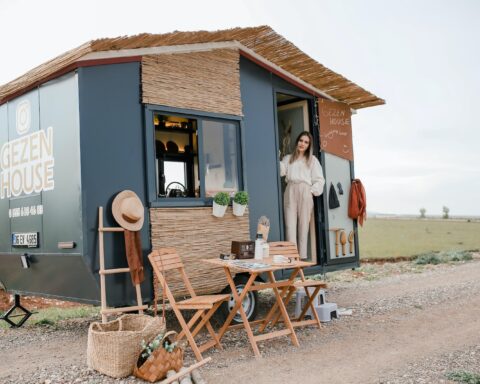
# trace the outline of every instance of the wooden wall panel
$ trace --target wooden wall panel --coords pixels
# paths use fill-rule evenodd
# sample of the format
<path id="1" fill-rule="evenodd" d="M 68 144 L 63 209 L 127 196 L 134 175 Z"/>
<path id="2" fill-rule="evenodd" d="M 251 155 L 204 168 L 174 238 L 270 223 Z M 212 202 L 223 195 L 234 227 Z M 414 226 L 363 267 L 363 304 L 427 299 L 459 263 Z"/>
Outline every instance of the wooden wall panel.
<path id="1" fill-rule="evenodd" d="M 185 53 L 150 55 L 142 57 L 142 103 L 162 105 L 166 106 L 242 116 L 242 105 L 240 93 L 239 54 L 238 49 L 217 49 L 212 51 Z"/>
<path id="2" fill-rule="evenodd" d="M 204 258 L 218 258 L 221 253 L 230 253 L 231 240 L 249 240 L 249 223 L 248 208 L 244 216 L 238 218 L 232 214 L 232 207 L 228 207 L 225 217 L 219 218 L 212 216 L 212 207 L 201 207 L 199 208 L 150 208 L 152 248 L 167 247 L 172 247 L 176 248 L 185 266 L 186 271 L 197 294 L 217 293 L 227 286 L 227 282 L 223 269 L 214 267 L 200 260 Z M 169 286 L 174 292 L 176 296 L 180 296 L 186 292 L 177 273 L 172 274 L 166 275 Z"/>

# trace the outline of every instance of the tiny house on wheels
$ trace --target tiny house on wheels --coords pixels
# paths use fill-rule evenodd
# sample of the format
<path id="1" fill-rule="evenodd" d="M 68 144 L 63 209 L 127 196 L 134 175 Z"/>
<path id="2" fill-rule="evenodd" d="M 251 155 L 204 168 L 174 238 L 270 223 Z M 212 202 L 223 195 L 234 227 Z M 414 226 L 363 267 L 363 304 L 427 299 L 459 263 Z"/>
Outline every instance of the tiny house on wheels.
<path id="1" fill-rule="evenodd" d="M 197 293 L 221 292 L 227 285 L 223 271 L 214 269 L 199 259 L 218 257 L 220 253 L 229 252 L 232 240 L 254 239 L 259 217 L 266 216 L 270 222 L 269 241 L 285 240 L 283 201 L 284 182 L 280 175 L 279 162 L 283 155 L 290 152 L 299 133 L 308 130 L 314 137 L 314 154 L 322 165 L 326 183 L 323 194 L 315 199 L 309 235 L 308 258 L 317 264 L 307 273 L 317 273 L 359 266 L 358 224 L 347 215 L 349 193 L 354 174 L 351 115 L 360 109 L 385 104 L 383 100 L 317 62 L 267 26 L 207 32 L 176 32 L 158 35 L 151 34 L 94 40 L 63 54 L 0 87 L 0 282 L 10 293 L 39 295 L 95 303 L 100 301 L 99 272 L 99 207 L 104 207 L 104 226 L 117 227 L 111 212 L 112 200 L 122 190 L 133 190 L 146 207 L 141 237 L 147 278 L 141 287 L 145 300 L 153 299 L 152 274 L 146 256 L 155 247 L 175 246 L 182 258 Z M 231 193 L 242 190 L 249 191 L 249 208 L 243 217 L 234 216 L 230 207 L 221 219 L 212 215 L 212 197 L 219 191 Z M 106 276 L 109 306 L 129 305 L 135 302 L 135 292 L 128 274 Z M 107 268 L 127 267 L 123 235 L 116 233 L 105 234 L 105 263 Z M 335 193 L 339 205 L 329 207 L 329 193 Z M 255 299 L 252 295 L 247 313 L 255 313 Z M 243 276 L 237 275 L 238 286 L 244 283 Z"/>

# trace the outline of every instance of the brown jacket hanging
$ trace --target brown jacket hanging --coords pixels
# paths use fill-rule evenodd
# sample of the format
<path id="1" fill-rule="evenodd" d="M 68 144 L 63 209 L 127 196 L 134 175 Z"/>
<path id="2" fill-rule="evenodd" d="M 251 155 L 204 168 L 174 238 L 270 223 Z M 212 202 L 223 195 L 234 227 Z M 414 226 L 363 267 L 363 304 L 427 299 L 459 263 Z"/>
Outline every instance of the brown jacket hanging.
<path id="1" fill-rule="evenodd" d="M 126 229 L 124 230 L 125 240 L 125 244 L 126 254 L 128 265 L 130 269 L 131 278 L 134 285 L 142 283 L 144 280 L 144 272 L 142 251 L 141 242 L 141 231 L 130 231 Z"/>
<path id="2" fill-rule="evenodd" d="M 366 220 L 366 195 L 364 187 L 359 179 L 355 179 L 352 181 L 349 198 L 348 216 L 353 219 L 357 219 L 360 225 L 363 225 L 363 221 Z"/>

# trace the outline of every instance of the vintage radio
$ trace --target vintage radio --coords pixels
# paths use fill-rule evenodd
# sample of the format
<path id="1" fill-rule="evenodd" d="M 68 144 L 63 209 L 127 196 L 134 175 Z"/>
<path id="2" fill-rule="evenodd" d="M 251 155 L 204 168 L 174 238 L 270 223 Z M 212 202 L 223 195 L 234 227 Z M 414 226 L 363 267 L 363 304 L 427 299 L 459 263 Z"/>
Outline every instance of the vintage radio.
<path id="1" fill-rule="evenodd" d="M 252 241 L 232 241 L 231 246 L 231 253 L 234 254 L 237 259 L 245 259 L 254 258 L 254 253 L 255 243 Z"/>

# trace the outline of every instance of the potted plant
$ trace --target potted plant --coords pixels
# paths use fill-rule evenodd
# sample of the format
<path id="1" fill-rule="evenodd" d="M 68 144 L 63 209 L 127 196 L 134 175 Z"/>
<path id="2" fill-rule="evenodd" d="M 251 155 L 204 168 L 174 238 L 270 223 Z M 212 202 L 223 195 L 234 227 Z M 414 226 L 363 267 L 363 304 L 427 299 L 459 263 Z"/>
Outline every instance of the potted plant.
<path id="1" fill-rule="evenodd" d="M 213 210 L 212 214 L 217 217 L 223 217 L 225 213 L 230 200 L 228 193 L 224 192 L 219 192 L 214 196 L 213 203 Z"/>
<path id="2" fill-rule="evenodd" d="M 235 193 L 233 200 L 233 214 L 236 216 L 243 216 L 246 208 L 248 204 L 249 198 L 248 193 L 245 191 L 239 191 Z"/>

